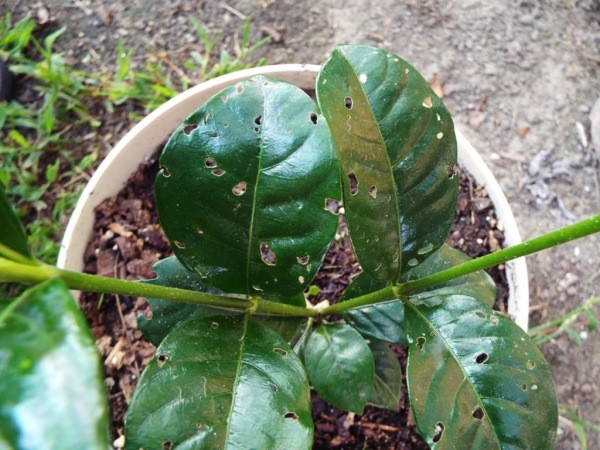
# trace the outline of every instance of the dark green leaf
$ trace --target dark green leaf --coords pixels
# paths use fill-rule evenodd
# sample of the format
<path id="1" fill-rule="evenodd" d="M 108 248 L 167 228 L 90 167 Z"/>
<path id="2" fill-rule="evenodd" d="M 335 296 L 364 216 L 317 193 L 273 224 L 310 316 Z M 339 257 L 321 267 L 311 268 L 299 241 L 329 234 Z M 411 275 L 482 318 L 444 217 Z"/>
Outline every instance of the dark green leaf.
<path id="1" fill-rule="evenodd" d="M 410 344 L 407 371 L 407 378 L 411 405 L 414 417 L 421 434 L 431 446 L 437 442 L 436 448 L 490 449 L 495 448 L 552 448 L 557 426 L 557 405 L 551 370 L 540 351 L 523 330 L 508 319 L 472 298 L 458 295 L 446 297 L 439 305 L 432 307 L 407 303 L 405 309 L 406 317 L 405 324 Z"/>
<path id="2" fill-rule="evenodd" d="M 380 280 L 397 281 L 401 273 L 425 259 L 427 254 L 441 246 L 446 238 L 454 216 L 459 178 L 454 176 L 457 153 L 453 122 L 447 110 L 422 77 L 411 65 L 386 51 L 364 46 L 338 46 L 323 67 L 317 79 L 317 95 L 320 107 L 329 124 L 341 164 L 345 211 L 354 246 L 362 268 L 371 276 Z"/>
<path id="3" fill-rule="evenodd" d="M 373 392 L 369 403 L 382 408 L 394 410 L 398 407 L 401 392 L 402 382 L 402 374 L 400 364 L 396 355 L 386 343 L 376 340 L 372 340 L 369 345 L 373 355 L 375 367 L 375 375 Z"/>
<path id="4" fill-rule="evenodd" d="M 191 304 L 154 299 L 148 299 L 152 313 L 150 318 L 143 315 L 138 315 L 138 324 L 145 337 L 156 346 L 177 326 L 185 321 L 199 317 L 207 318 L 212 316 L 224 314 L 223 310 Z M 154 279 L 142 281 L 146 283 L 192 290 L 216 294 L 223 294 L 220 290 L 208 286 L 197 273 L 187 270 L 175 256 L 157 262 L 152 268 L 158 276 Z M 293 338 L 302 321 L 300 317 L 253 316 L 251 320 L 255 320 L 276 331 L 288 341 Z M 304 296 L 301 295 L 291 299 L 279 297 L 279 301 L 298 306 L 305 306 Z M 231 315 L 238 314 L 232 310 Z"/>
<path id="5" fill-rule="evenodd" d="M 419 293 L 411 294 L 410 299 L 413 304 L 426 302 L 431 303 L 440 303 L 445 296 L 452 295 L 464 295 L 475 298 L 489 307 L 493 306 L 496 295 L 496 286 L 490 276 L 482 270 L 449 281 L 443 284 L 428 288 Z M 420 264 L 404 274 L 401 280 L 403 282 L 422 278 L 461 264 L 471 260 L 467 255 L 445 244 L 435 253 Z"/>
<path id="6" fill-rule="evenodd" d="M 407 342 L 403 326 L 404 314 L 404 306 L 402 302 L 398 300 L 389 301 L 349 310 L 342 313 L 341 316 L 344 320 L 363 335 L 384 341 L 405 345 Z M 386 286 L 386 283 L 375 280 L 363 272 L 351 284 L 344 294 L 344 299 L 349 299 L 382 289 Z"/>
<path id="7" fill-rule="evenodd" d="M 162 170 L 156 180 L 157 204 L 162 224 L 177 256 L 189 269 L 198 273 L 210 284 L 230 293 L 293 296 L 303 291 L 318 269 L 337 227 L 338 217 L 325 209 L 327 198 L 340 199 L 339 168 L 326 121 L 318 114 L 316 105 L 303 91 L 291 85 L 263 77 L 256 77 L 227 88 L 211 99 L 185 121 L 170 139 L 161 157 Z"/>
<path id="8" fill-rule="evenodd" d="M 193 319 L 182 324 L 166 337 L 157 350 L 157 358 L 151 361 L 140 379 L 127 414 L 126 427 L 126 443 L 131 448 L 162 449 L 162 447 L 204 449 L 245 448 L 267 449 L 274 448 L 307 449 L 311 447 L 313 430 L 310 408 L 310 394 L 305 372 L 299 359 L 288 345 L 276 333 L 248 320 L 245 315 Z"/>
<path id="9" fill-rule="evenodd" d="M 0 394 L 0 447 L 38 450 L 42 448 L 63 449 L 105 449 L 109 447 L 107 406 L 100 361 L 86 321 L 65 285 L 59 281 L 50 281 L 27 290 L 14 304 L 3 307 L 0 316 Z"/>
<path id="10" fill-rule="evenodd" d="M 367 344 L 358 332 L 348 325 L 342 324 L 321 324 L 314 331 L 309 338 L 304 349 L 304 362 L 311 383 L 319 395 L 326 401 L 338 408 L 358 413 L 362 413 L 364 406 L 371 398 L 374 382 L 374 366 L 373 357 Z"/>
<path id="11" fill-rule="evenodd" d="M 31 254 L 27 245 L 27 240 L 25 232 L 12 207 L 1 184 L 0 185 L 0 246 L 3 246 L 21 255 L 31 259 Z M 0 256 L 9 256 L 3 255 L 2 248 L 0 247 Z"/>

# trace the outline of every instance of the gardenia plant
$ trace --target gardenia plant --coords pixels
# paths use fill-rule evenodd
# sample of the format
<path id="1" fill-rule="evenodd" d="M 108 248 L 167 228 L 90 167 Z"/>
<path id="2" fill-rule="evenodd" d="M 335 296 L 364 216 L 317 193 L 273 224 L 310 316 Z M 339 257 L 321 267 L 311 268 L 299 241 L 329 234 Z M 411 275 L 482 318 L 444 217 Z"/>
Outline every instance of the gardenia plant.
<path id="1" fill-rule="evenodd" d="M 434 448 L 552 448 L 557 425 L 557 404 L 550 366 L 526 333 L 506 317 L 492 310 L 496 290 L 485 268 L 600 230 L 600 216 L 475 260 L 444 244 L 454 215 L 458 189 L 456 140 L 451 116 L 415 68 L 389 52 L 365 46 L 338 46 L 321 69 L 316 82 L 317 102 L 291 84 L 259 76 L 226 88 L 199 108 L 172 135 L 161 156 L 155 189 L 160 221 L 176 255 L 156 263 L 157 279 L 138 283 L 61 270 L 32 259 L 25 236 L 4 194 L 0 194 L 0 281 L 34 284 L 21 297 L 0 302 L 0 448 L 104 449 L 109 445 L 107 411 L 100 364 L 89 330 L 68 289 L 148 297 L 153 317 L 139 317 L 139 326 L 147 339 L 157 346 L 156 355 L 141 375 L 126 416 L 125 445 L 129 449 L 311 448 L 313 433 L 310 404 L 310 386 L 331 405 L 360 414 L 367 403 L 395 410 L 399 400 L 402 374 L 397 358 L 387 343 L 408 346 L 407 380 L 412 412 L 421 435 Z M 337 304 L 307 305 L 304 294 L 320 266 L 337 228 L 340 211 L 345 213 L 352 243 L 362 270 Z"/>

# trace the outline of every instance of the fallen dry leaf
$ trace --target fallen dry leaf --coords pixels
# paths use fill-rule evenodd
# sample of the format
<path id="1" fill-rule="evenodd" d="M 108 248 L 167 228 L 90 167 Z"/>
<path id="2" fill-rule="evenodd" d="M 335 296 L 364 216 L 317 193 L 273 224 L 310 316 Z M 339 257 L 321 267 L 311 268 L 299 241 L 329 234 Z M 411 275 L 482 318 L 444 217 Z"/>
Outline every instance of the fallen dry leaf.
<path id="1" fill-rule="evenodd" d="M 529 126 L 525 126 L 527 127 L 523 127 L 518 130 L 519 137 L 522 139 L 528 134 L 531 129 Z"/>

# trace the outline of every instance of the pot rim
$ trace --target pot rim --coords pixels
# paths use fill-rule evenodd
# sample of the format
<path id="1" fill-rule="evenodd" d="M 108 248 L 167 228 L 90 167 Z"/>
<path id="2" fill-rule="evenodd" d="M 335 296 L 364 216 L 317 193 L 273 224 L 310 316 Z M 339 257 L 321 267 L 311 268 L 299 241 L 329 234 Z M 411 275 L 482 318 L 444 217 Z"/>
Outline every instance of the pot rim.
<path id="1" fill-rule="evenodd" d="M 264 75 L 292 83 L 301 88 L 312 89 L 321 66 L 306 64 L 282 64 L 250 68 L 219 77 L 200 84 L 187 90 L 162 105 L 133 127 L 115 146 L 104 159 L 84 189 L 69 221 L 63 237 L 57 263 L 58 267 L 66 270 L 81 271 L 84 264 L 83 259 L 89 238 L 92 234 L 95 216 L 94 209 L 103 200 L 118 193 L 142 162 L 149 159 L 161 143 L 202 103 L 227 86 L 256 75 Z M 474 177 L 478 184 L 484 185 L 495 208 L 497 217 L 503 223 L 505 236 L 504 246 L 511 246 L 521 242 L 519 230 L 510 206 L 498 182 L 485 162 L 455 125 L 459 163 Z M 529 310 L 529 292 L 526 260 L 522 257 L 505 264 L 509 288 L 508 314 L 522 329 L 527 330 Z"/>

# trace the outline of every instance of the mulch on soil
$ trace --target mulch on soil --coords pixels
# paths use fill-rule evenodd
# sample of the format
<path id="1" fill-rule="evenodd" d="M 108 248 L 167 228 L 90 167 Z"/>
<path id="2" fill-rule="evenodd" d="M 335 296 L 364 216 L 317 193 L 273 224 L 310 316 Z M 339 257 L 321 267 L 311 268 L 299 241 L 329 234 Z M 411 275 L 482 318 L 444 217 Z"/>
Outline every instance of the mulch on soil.
<path id="1" fill-rule="evenodd" d="M 153 278 L 152 264 L 171 254 L 170 246 L 160 227 L 154 203 L 153 182 L 159 166 L 155 161 L 141 167 L 116 198 L 107 199 L 97 208 L 94 235 L 88 245 L 85 256 L 85 272 L 131 280 Z M 105 383 L 109 398 L 112 417 L 111 432 L 114 440 L 123 434 L 125 412 L 136 384 L 144 367 L 154 356 L 154 347 L 144 339 L 137 325 L 137 315 L 150 313 L 145 299 L 85 293 L 81 295 L 80 304 L 89 322 L 105 367 Z M 361 416 L 334 408 L 312 393 L 313 418 L 315 423 L 314 449 L 352 449 L 356 448 L 407 449 L 425 449 L 429 447 L 420 439 L 409 411 L 406 383 L 404 382 L 399 406 L 394 412 L 368 406 Z M 471 178 L 461 171 L 457 214 L 447 243 L 473 257 L 480 256 L 500 248 L 504 238 L 502 227 L 495 218 L 492 205 L 484 189 L 475 185 Z M 319 287 L 319 294 L 308 297 L 313 304 L 327 299 L 331 302 L 336 301 L 360 270 L 352 249 L 346 226 L 342 215 L 337 234 L 313 283 Z M 498 286 L 498 292 L 495 308 L 505 314 L 508 291 L 504 269 L 501 265 L 489 272 Z M 400 346 L 391 346 L 398 356 L 404 374 L 406 363 L 406 350 Z"/>

